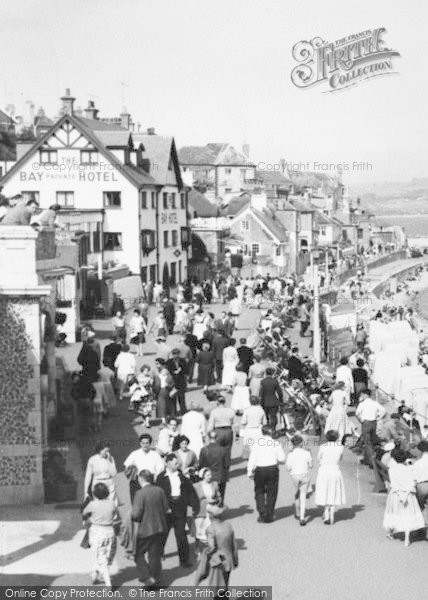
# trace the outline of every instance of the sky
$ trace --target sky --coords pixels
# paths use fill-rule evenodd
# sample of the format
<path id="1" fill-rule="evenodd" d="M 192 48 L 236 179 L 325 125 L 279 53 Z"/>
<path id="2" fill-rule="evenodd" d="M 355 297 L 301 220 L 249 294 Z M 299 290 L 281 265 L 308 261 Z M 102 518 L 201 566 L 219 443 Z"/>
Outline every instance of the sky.
<path id="1" fill-rule="evenodd" d="M 94 100 L 101 116 L 118 116 L 124 103 L 135 121 L 141 123 L 142 128 L 155 127 L 157 133 L 174 135 L 178 147 L 228 141 L 239 148 L 245 140 L 250 146 L 250 158 L 259 165 L 275 165 L 282 158 L 291 163 L 307 163 L 333 175 L 330 165 L 344 163 L 350 165 L 344 176 L 344 182 L 406 181 L 414 177 L 428 177 L 428 121 L 426 114 L 428 91 L 428 51 L 425 44 L 428 2 L 415 0 L 410 4 L 402 0 L 325 0 L 321 3 L 310 0 L 50 0 L 1 0 L 0 11 L 2 19 L 0 108 L 13 103 L 20 114 L 28 100 L 44 108 L 48 117 L 57 115 L 65 88 L 70 88 L 78 106 L 85 107 L 90 99 Z M 290 73 L 297 64 L 292 55 L 292 48 L 298 42 L 319 36 L 330 43 L 360 31 L 385 27 L 384 42 L 401 55 L 393 60 L 396 74 L 371 79 L 334 93 L 327 93 L 328 83 L 302 89 L 292 83 Z M 357 170 L 354 163 L 369 163 L 365 169 Z"/>

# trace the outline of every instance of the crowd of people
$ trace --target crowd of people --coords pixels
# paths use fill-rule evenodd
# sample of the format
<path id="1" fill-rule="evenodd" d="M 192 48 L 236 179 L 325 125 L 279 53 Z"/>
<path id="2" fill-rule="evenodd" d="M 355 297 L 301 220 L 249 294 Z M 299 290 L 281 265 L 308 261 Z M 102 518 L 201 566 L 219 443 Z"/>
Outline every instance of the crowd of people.
<path id="1" fill-rule="evenodd" d="M 238 548 L 233 528 L 227 521 L 226 493 L 233 444 L 238 438 L 242 443 L 242 458 L 247 460 L 247 475 L 253 481 L 258 523 L 271 523 L 274 519 L 282 463 L 289 473 L 294 487 L 294 514 L 302 526 L 307 525 L 307 503 L 313 492 L 316 505 L 321 507 L 324 524 L 334 525 L 336 509 L 347 502 L 340 465 L 346 446 L 362 454 L 361 463 L 373 468 L 377 461 L 389 466 L 389 491 L 383 524 L 389 536 L 402 532 L 407 546 L 412 531 L 426 526 L 422 512 L 428 500 L 427 441 L 409 436 L 411 412 L 403 406 L 397 414 L 388 414 L 370 386 L 370 359 L 365 326 L 357 327 L 354 353 L 342 359 L 331 379 L 291 341 L 290 328 L 294 322 L 303 338 L 311 327 L 312 292 L 293 278 L 269 278 L 244 281 L 230 279 L 183 286 L 182 296 L 175 301 L 163 297 L 153 285 L 153 296 L 146 296 L 127 319 L 119 298 L 112 322 L 112 340 L 101 353 L 94 332 L 88 331 L 78 358 L 83 373 L 76 375 L 76 398 L 87 400 L 93 394 L 93 427 L 102 426 L 98 416 L 125 399 L 144 431 L 140 436 L 140 447 L 129 455 L 124 462 L 132 507 L 128 515 L 122 515 L 122 542 L 130 556 L 134 556 L 140 580 L 147 588 L 160 585 L 164 550 L 170 529 L 174 529 L 180 565 L 184 570 L 193 563 L 189 536 L 193 537 L 197 563 L 195 583 L 227 586 L 231 570 L 238 565 Z M 116 466 L 107 442 L 101 442 L 86 468 L 84 516 L 91 515 L 89 540 L 95 556 L 92 578 L 110 584 L 109 568 L 115 555 L 118 524 L 118 501 L 114 484 Z M 259 327 L 237 343 L 235 335 L 244 302 L 260 309 Z M 156 352 L 155 367 L 144 364 L 137 370 L 136 354 L 144 357 L 148 336 L 153 333 Z M 199 402 L 187 403 L 186 392 L 192 384 L 200 388 L 209 402 L 205 411 Z M 320 437 L 317 475 L 311 475 L 315 459 L 307 445 L 311 433 Z M 229 305 L 217 319 L 208 309 L 213 299 Z M 149 322 L 149 302 L 159 305 L 154 320 Z M 155 422 L 162 425 L 156 440 L 148 430 Z M 173 332 L 179 333 L 179 342 L 171 345 L 169 338 Z M 285 434 L 289 450 L 287 454 L 278 436 Z M 361 434 L 351 413 L 360 422 Z"/>

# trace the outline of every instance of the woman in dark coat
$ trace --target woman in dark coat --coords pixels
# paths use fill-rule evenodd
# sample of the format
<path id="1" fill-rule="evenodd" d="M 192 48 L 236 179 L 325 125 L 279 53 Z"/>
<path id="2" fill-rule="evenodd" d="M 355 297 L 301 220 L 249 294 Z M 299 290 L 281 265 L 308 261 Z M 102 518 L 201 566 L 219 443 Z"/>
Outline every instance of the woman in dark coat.
<path id="1" fill-rule="evenodd" d="M 202 348 L 196 358 L 196 362 L 198 363 L 198 373 L 197 384 L 203 386 L 204 391 L 206 391 L 210 385 L 214 385 L 214 366 L 215 358 L 214 353 L 211 349 L 211 345 L 208 341 L 204 340 L 202 343 Z"/>

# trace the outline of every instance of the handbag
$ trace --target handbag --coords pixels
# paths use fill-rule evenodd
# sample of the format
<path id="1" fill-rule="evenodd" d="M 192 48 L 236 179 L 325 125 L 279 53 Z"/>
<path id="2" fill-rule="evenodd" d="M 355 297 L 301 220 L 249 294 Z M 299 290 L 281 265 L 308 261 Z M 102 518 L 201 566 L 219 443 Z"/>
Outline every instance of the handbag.
<path id="1" fill-rule="evenodd" d="M 86 549 L 90 548 L 89 537 L 89 527 L 88 527 L 85 532 L 84 536 L 80 544 L 81 547 L 85 549 Z"/>

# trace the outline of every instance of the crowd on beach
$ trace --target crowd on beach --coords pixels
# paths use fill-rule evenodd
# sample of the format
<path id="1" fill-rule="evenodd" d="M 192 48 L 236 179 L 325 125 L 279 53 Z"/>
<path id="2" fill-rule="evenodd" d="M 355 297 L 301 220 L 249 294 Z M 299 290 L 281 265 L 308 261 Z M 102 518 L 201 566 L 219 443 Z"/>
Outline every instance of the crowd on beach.
<path id="1" fill-rule="evenodd" d="M 410 545 L 410 532 L 427 527 L 423 515 L 428 497 L 428 445 L 421 432 L 417 433 L 412 411 L 401 405 L 393 415 L 385 410 L 370 382 L 371 364 L 367 328 L 360 323 L 354 338 L 355 349 L 349 357 L 342 357 L 333 376 L 303 355 L 289 334 L 296 323 L 300 337 L 313 337 L 313 292 L 294 277 L 240 280 L 232 277 L 178 286 L 176 301 L 164 296 L 160 285 L 152 287 L 125 319 L 125 308 L 120 298 L 115 299 L 111 341 L 102 352 L 94 331 L 87 329 L 78 359 L 83 371 L 74 375 L 73 394 L 80 406 L 81 426 L 101 430 L 103 415 L 118 403 L 126 402 L 136 424 L 144 427 L 139 446 L 124 462 L 132 507 L 128 515 L 119 514 L 119 502 L 115 488 L 116 466 L 107 441 L 101 441 L 87 465 L 83 514 L 89 525 L 89 542 L 94 554 L 93 582 L 102 578 L 107 586 L 111 584 L 109 569 L 115 554 L 117 534 L 121 530 L 122 544 L 135 560 L 140 581 L 149 588 L 161 585 L 163 553 L 170 529 L 174 529 L 180 565 L 184 570 L 193 566 L 189 535 L 194 539 L 195 583 L 227 587 L 231 571 L 238 565 L 238 549 L 233 528 L 228 521 L 225 500 L 233 443 L 242 443 L 242 458 L 247 461 L 247 476 L 253 480 L 258 523 L 273 523 L 281 467 L 284 463 L 294 486 L 296 520 L 305 527 L 308 498 L 313 494 L 325 524 L 334 525 L 337 510 L 347 502 L 340 464 L 346 447 L 361 454 L 361 462 L 371 468 L 382 462 L 388 473 L 388 497 L 383 524 L 389 537 L 403 532 L 405 544 Z M 261 309 L 258 329 L 236 341 L 243 304 Z M 155 367 L 144 364 L 137 370 L 135 356 L 144 356 L 147 339 L 153 335 L 156 352 Z M 186 401 L 187 390 L 195 384 L 210 403 L 206 412 L 199 402 Z M 315 433 L 319 442 L 317 477 L 311 475 L 315 461 L 308 443 Z M 210 311 L 212 301 L 226 306 L 219 318 Z M 157 315 L 149 322 L 149 305 L 157 305 Z M 156 423 L 161 425 L 157 438 L 149 431 Z M 168 340 L 173 332 L 179 334 L 179 342 L 172 344 Z M 408 309 L 394 318 L 412 319 Z M 388 313 L 382 310 L 372 318 L 389 318 Z M 282 434 L 287 441 L 286 451 L 279 438 Z M 355 284 L 364 284 L 362 272 Z"/>

